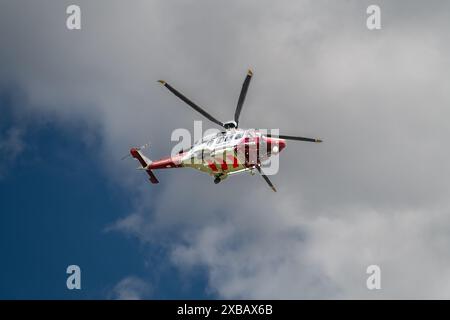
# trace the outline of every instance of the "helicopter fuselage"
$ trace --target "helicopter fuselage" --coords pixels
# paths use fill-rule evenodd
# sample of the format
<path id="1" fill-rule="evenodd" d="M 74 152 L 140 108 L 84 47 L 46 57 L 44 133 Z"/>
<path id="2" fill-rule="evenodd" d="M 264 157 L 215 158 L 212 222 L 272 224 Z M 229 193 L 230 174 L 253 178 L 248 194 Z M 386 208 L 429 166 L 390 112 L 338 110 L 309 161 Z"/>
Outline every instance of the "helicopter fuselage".
<path id="1" fill-rule="evenodd" d="M 182 167 L 189 167 L 219 178 L 223 180 L 229 175 L 253 170 L 255 166 L 267 160 L 272 156 L 276 155 L 284 149 L 286 145 L 285 140 L 266 136 L 258 130 L 252 129 L 229 129 L 229 130 L 206 136 L 197 142 L 186 151 L 181 151 L 177 154 L 149 163 L 148 170 Z"/>

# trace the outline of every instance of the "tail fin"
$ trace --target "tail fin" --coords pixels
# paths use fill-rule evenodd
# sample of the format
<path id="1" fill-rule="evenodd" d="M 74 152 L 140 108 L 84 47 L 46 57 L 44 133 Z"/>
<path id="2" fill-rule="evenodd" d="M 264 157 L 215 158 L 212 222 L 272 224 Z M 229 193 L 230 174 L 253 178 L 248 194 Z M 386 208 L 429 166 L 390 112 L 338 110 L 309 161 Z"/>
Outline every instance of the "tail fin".
<path id="1" fill-rule="evenodd" d="M 156 177 L 153 173 L 149 168 L 152 162 L 151 160 L 144 155 L 143 154 L 140 150 L 140 148 L 130 148 L 130 153 L 132 157 L 138 160 L 144 170 L 148 173 L 150 182 L 154 184 L 160 183 Z"/>

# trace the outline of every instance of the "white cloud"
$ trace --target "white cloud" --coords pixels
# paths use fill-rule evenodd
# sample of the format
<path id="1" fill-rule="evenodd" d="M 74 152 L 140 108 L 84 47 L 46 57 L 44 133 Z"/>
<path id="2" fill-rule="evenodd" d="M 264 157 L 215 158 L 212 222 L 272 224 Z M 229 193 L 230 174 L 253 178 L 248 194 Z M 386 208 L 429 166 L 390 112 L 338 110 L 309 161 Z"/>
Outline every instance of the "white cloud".
<path id="1" fill-rule="evenodd" d="M 148 283 L 142 279 L 134 276 L 130 276 L 123 279 L 116 284 L 112 291 L 112 298 L 119 300 L 140 300 L 147 297 L 150 291 L 150 287 Z"/>

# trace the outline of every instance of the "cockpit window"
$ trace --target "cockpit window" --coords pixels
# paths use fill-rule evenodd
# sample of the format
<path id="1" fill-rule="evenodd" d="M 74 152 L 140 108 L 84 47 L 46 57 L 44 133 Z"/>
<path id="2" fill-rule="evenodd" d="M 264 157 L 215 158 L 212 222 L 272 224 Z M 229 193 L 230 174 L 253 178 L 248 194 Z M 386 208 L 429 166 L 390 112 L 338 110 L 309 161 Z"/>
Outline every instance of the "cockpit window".
<path id="1" fill-rule="evenodd" d="M 242 138 L 242 133 L 239 133 L 235 135 L 234 138 L 236 140 Z"/>

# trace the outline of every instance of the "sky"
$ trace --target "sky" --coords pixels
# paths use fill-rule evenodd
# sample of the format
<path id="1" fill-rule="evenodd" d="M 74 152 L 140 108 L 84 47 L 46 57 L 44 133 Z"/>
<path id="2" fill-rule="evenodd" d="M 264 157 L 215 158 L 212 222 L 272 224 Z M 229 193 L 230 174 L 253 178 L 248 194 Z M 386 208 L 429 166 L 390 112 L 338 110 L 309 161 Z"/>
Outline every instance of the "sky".
<path id="1" fill-rule="evenodd" d="M 450 298 L 450 200 L 450 153 L 447 146 L 450 91 L 449 1 L 208 1 L 103 1 L 0 0 L 0 208 L 1 230 L 0 299 L 156 299 L 177 298 L 352 299 Z M 223 121 L 231 120 L 245 73 L 250 67 L 254 74 L 240 119 L 241 127 L 274 128 L 285 134 L 324 138 L 321 145 L 290 142 L 282 153 L 279 172 L 270 178 L 279 190 L 274 194 L 259 176 L 238 175 L 216 186 L 210 177 L 195 171 L 175 169 L 156 173 L 161 184 L 151 185 L 132 159 L 121 160 L 131 147 L 151 142 L 145 154 L 153 160 L 169 154 L 176 142 L 171 141 L 171 133 L 178 128 L 193 130 L 195 120 L 204 120 L 155 82 L 163 78 Z M 82 290 L 66 289 L 66 267 L 72 263 L 81 266 Z M 81 7 L 82 30 L 66 29 L 66 8 L 73 3 Z M 366 267 L 375 264 L 382 270 L 381 290 L 366 289 Z M 368 30 L 366 8 L 371 4 L 380 5 L 382 30 Z M 204 121 L 203 129 L 214 126 Z"/>

